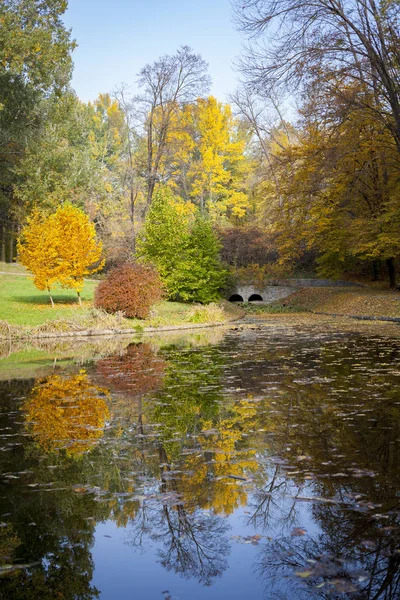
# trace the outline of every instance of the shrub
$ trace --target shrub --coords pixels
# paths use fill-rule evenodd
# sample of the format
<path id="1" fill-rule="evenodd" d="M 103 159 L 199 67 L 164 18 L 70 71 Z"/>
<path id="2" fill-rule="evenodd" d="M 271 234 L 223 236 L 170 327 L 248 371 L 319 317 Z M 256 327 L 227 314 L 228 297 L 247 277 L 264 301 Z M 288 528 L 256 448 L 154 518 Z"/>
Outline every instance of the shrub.
<path id="1" fill-rule="evenodd" d="M 215 303 L 211 303 L 207 305 L 197 306 L 193 309 L 189 315 L 187 320 L 192 323 L 222 323 L 227 320 L 227 316 L 222 307 Z"/>
<path id="2" fill-rule="evenodd" d="M 95 307 L 100 308 L 110 313 L 115 313 L 121 310 L 127 318 L 145 318 L 149 315 L 150 307 L 163 297 L 163 287 L 159 276 L 156 270 L 148 265 L 130 263 L 126 263 L 111 270 L 106 279 L 100 283 L 95 292 Z"/>
<path id="3" fill-rule="evenodd" d="M 277 234 L 268 232 L 261 228 L 253 226 L 247 226 L 245 227 L 237 227 L 221 228 L 217 231 L 222 245 L 221 252 L 221 259 L 223 262 L 238 268 L 245 267 L 250 264 L 255 264 L 264 265 L 274 263 L 279 259 L 276 241 Z"/>

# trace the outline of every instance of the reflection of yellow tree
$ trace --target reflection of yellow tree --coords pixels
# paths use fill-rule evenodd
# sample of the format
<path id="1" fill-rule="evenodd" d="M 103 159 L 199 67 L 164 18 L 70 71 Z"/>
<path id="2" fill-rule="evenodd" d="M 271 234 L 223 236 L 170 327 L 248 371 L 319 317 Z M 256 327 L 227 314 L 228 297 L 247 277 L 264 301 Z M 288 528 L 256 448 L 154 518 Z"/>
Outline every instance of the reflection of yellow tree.
<path id="1" fill-rule="evenodd" d="M 102 436 L 105 423 L 109 416 L 108 406 L 102 396 L 108 396 L 108 390 L 91 385 L 84 370 L 74 377 L 61 377 L 56 374 L 41 380 L 33 389 L 23 408 L 26 412 L 26 420 L 29 424 L 33 437 L 46 451 L 65 448 L 68 455 L 79 455 L 90 449 L 96 441 Z"/>
<path id="2" fill-rule="evenodd" d="M 217 514 L 232 514 L 237 507 L 247 504 L 247 493 L 241 480 L 246 478 L 247 472 L 257 470 L 258 466 L 255 456 L 256 451 L 237 448 L 243 440 L 244 433 L 253 427 L 256 410 L 255 405 L 245 399 L 237 403 L 226 417 L 220 419 L 218 423 L 203 422 L 203 434 L 198 438 L 203 451 L 201 456 L 191 456 L 184 467 L 191 475 L 183 475 L 182 482 L 186 499 L 193 497 L 202 508 L 211 509 Z M 212 465 L 205 463 L 205 456 L 213 459 L 206 461 Z M 209 479 L 210 467 L 213 477 Z"/>

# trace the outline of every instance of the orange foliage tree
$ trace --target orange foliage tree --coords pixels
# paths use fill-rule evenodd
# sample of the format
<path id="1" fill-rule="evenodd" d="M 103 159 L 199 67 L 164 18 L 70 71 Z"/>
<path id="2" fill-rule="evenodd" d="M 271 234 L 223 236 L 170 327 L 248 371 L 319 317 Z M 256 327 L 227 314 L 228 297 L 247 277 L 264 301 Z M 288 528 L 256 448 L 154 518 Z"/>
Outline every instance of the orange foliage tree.
<path id="1" fill-rule="evenodd" d="M 106 421 L 111 416 L 105 399 L 109 396 L 108 390 L 92 385 L 89 380 L 85 371 L 81 370 L 78 375 L 70 377 L 62 377 L 58 375 L 53 375 L 38 382 L 32 390 L 30 395 L 22 408 L 25 412 L 25 420 L 36 442 L 46 451 L 50 451 L 64 448 L 69 456 L 79 455 L 91 449 L 97 440 L 102 437 Z"/>
<path id="2" fill-rule="evenodd" d="M 102 259 L 102 243 L 96 239 L 96 232 L 93 224 L 82 210 L 69 204 L 64 204 L 58 208 L 56 212 L 46 217 L 42 216 L 39 211 L 34 211 L 23 230 L 18 241 L 18 248 L 19 260 L 33 275 L 34 283 L 39 290 L 48 290 L 52 306 L 55 306 L 51 294 L 51 288 L 57 283 L 66 288 L 71 288 L 77 291 L 79 303 L 81 304 L 80 293 L 83 287 L 84 277 L 101 269 L 104 263 Z"/>

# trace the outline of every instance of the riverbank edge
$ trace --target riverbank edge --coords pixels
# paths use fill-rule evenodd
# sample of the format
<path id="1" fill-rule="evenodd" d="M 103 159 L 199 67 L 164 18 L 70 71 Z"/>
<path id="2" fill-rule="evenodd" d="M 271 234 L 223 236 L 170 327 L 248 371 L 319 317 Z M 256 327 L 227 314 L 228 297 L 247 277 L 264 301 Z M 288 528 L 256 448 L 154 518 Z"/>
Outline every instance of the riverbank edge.
<path id="1" fill-rule="evenodd" d="M 228 315 L 226 321 L 205 323 L 190 323 L 179 325 L 165 325 L 157 327 L 142 327 L 127 329 L 98 329 L 94 328 L 90 329 L 60 332 L 45 332 L 36 334 L 20 332 L 16 334 L 13 331 L 13 326 L 9 324 L 9 335 L 0 334 L 0 340 L 24 340 L 45 339 L 95 337 L 119 335 L 138 335 L 150 333 L 154 333 L 174 331 L 181 331 L 210 328 L 221 327 L 227 326 L 242 319 L 246 316 L 246 311 L 241 308 L 239 314 L 233 315 Z"/>
<path id="2" fill-rule="evenodd" d="M 375 316 L 357 315 L 336 313 L 332 313 L 315 311 L 310 311 L 310 314 L 328 316 L 335 317 L 348 318 L 357 320 L 368 321 L 374 321 L 387 322 L 400 323 L 400 317 Z"/>

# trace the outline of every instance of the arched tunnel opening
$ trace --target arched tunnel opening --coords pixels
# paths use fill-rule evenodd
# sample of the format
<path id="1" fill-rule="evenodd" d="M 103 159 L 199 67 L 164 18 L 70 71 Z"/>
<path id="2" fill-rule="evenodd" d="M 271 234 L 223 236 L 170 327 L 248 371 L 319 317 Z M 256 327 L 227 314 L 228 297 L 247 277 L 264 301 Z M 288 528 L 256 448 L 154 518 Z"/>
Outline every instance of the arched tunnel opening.
<path id="1" fill-rule="evenodd" d="M 253 294 L 249 297 L 248 301 L 251 302 L 259 301 L 263 301 L 263 299 L 261 295 L 257 294 Z"/>
<path id="2" fill-rule="evenodd" d="M 238 294 L 234 294 L 230 296 L 229 299 L 230 302 L 244 302 L 243 297 Z"/>

